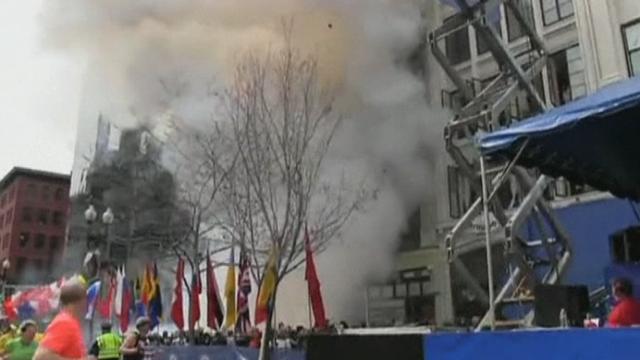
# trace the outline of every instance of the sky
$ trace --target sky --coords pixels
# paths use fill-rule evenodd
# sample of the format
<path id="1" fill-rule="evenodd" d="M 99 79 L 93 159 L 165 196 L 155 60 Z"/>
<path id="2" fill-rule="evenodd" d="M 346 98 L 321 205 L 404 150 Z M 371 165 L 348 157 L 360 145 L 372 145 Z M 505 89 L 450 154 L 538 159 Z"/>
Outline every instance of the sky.
<path id="1" fill-rule="evenodd" d="M 0 2 L 0 126 L 0 178 L 14 166 L 20 166 L 65 173 L 69 173 L 71 169 L 78 116 L 80 93 L 82 87 L 83 65 L 73 61 L 66 55 L 46 46 L 43 41 L 40 18 L 44 0 L 10 0 Z"/>

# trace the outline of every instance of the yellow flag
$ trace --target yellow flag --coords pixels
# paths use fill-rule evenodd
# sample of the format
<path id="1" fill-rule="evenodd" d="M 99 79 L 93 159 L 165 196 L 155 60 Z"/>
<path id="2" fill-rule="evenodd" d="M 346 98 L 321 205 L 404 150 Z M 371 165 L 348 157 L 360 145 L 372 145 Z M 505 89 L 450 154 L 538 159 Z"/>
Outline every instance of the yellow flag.
<path id="1" fill-rule="evenodd" d="M 236 301 L 236 283 L 235 266 L 232 259 L 228 269 L 225 287 L 226 304 L 226 308 L 225 327 L 230 329 L 234 329 L 237 318 Z"/>
<path id="2" fill-rule="evenodd" d="M 277 251 L 272 251 L 267 263 L 261 285 L 259 290 L 256 308 L 255 324 L 258 324 L 268 320 L 269 312 L 269 304 L 274 295 L 278 276 L 276 264 L 277 256 Z"/>

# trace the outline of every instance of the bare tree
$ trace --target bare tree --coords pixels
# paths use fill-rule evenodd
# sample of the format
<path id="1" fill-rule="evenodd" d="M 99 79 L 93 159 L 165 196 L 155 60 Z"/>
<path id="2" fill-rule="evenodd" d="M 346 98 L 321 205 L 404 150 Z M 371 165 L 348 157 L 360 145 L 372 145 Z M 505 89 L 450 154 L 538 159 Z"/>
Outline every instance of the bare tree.
<path id="1" fill-rule="evenodd" d="M 304 229 L 308 222 L 313 251 L 323 251 L 330 240 L 339 237 L 341 229 L 366 198 L 362 186 L 350 187 L 345 176 L 331 177 L 323 176 L 322 170 L 326 168 L 324 161 L 342 117 L 334 108 L 334 89 L 319 78 L 316 57 L 303 55 L 293 47 L 291 25 L 285 24 L 285 44 L 281 49 L 270 51 L 266 54 L 247 54 L 236 67 L 232 85 L 227 91 L 224 103 L 232 134 L 239 155 L 238 163 L 230 177 L 225 199 L 227 220 L 226 228 L 234 241 L 241 244 L 251 260 L 251 269 L 254 280 L 259 284 L 263 279 L 265 262 L 272 251 L 277 254 L 277 285 L 287 275 L 304 263 Z"/>
<path id="2" fill-rule="evenodd" d="M 183 220 L 184 230 L 175 232 L 177 236 L 173 239 L 172 246 L 175 255 L 182 257 L 189 263 L 192 273 L 203 271 L 201 264 L 208 254 L 224 251 L 229 249 L 233 244 L 218 242 L 220 235 L 215 234 L 215 229 L 221 227 L 220 217 L 217 213 L 221 207 L 220 203 L 224 189 L 228 188 L 230 179 L 238 158 L 238 153 L 228 134 L 222 131 L 218 122 L 213 118 L 206 129 L 198 128 L 177 120 L 173 124 L 176 141 L 168 141 L 169 149 L 178 155 L 180 165 L 176 170 L 176 177 L 179 183 L 177 208 Z M 184 278 L 189 297 L 189 312 L 188 317 L 190 325 L 192 316 L 191 299 L 193 295 L 190 282 Z"/>

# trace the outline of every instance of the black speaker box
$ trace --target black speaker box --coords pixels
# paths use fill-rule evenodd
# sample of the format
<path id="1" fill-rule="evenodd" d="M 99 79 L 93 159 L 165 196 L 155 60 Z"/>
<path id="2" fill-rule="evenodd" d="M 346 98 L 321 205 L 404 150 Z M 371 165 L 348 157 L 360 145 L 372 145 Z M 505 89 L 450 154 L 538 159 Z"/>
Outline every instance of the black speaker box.
<path id="1" fill-rule="evenodd" d="M 307 360 L 354 360 L 358 359 L 375 360 L 393 360 L 397 359 L 410 360 L 424 360 L 423 349 L 423 335 L 321 335 L 313 336 L 308 339 L 307 350 Z"/>
<path id="2" fill-rule="evenodd" d="M 535 301 L 534 307 L 535 315 L 535 325 L 542 327 L 556 327 L 560 326 L 560 313 L 562 309 L 566 310 L 569 326 L 574 327 L 583 327 L 585 318 L 590 306 L 588 288 L 584 286 L 539 285 L 534 289 Z"/>

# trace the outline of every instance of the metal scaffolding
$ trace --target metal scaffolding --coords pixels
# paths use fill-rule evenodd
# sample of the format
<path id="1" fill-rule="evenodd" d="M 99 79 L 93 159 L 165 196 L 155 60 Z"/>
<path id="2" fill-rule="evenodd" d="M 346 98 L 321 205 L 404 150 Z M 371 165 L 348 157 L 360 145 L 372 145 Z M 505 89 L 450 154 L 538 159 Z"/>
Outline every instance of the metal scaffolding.
<path id="1" fill-rule="evenodd" d="M 539 112 L 547 110 L 547 105 L 533 83 L 547 65 L 547 50 L 543 41 L 521 9 L 532 0 L 507 0 L 493 1 L 492 5 L 504 4 L 505 10 L 509 11 L 522 29 L 528 45 L 524 51 L 515 54 L 489 23 L 487 15 L 488 0 L 455 0 L 459 12 L 430 34 L 429 39 L 432 53 L 458 90 L 463 104 L 446 126 L 444 137 L 447 151 L 471 185 L 478 197 L 445 237 L 445 244 L 451 266 L 480 300 L 484 300 L 489 310 L 477 326 L 477 331 L 486 328 L 529 326 L 533 320 L 533 289 L 536 284 L 553 284 L 558 282 L 571 256 L 570 238 L 544 197 L 545 191 L 553 180 L 545 176 L 535 177 L 530 171 L 516 166 L 522 151 L 511 161 L 484 158 L 476 153 L 465 152 L 478 132 L 490 132 L 507 127 L 514 121 L 510 113 L 513 100 L 524 93 Z M 469 26 L 473 27 L 490 52 L 499 69 L 496 77 L 483 88 L 478 89 L 474 83 L 464 78 L 456 66 L 452 65 L 442 48 L 441 44 L 446 37 Z M 470 271 L 460 257 L 461 253 L 485 246 L 487 257 L 487 287 Z M 519 194 L 526 194 L 515 209 L 507 209 L 497 196 L 507 183 L 516 185 Z M 506 263 L 505 280 L 495 279 L 491 252 L 499 243 L 504 245 Z M 469 237 L 466 231 L 479 215 L 483 215 L 484 239 Z M 521 228 L 526 224 L 536 227 L 540 239 L 526 239 Z M 502 314 L 504 309 L 515 306 L 524 308 L 519 318 Z M 498 229 L 492 228 L 492 217 Z"/>

